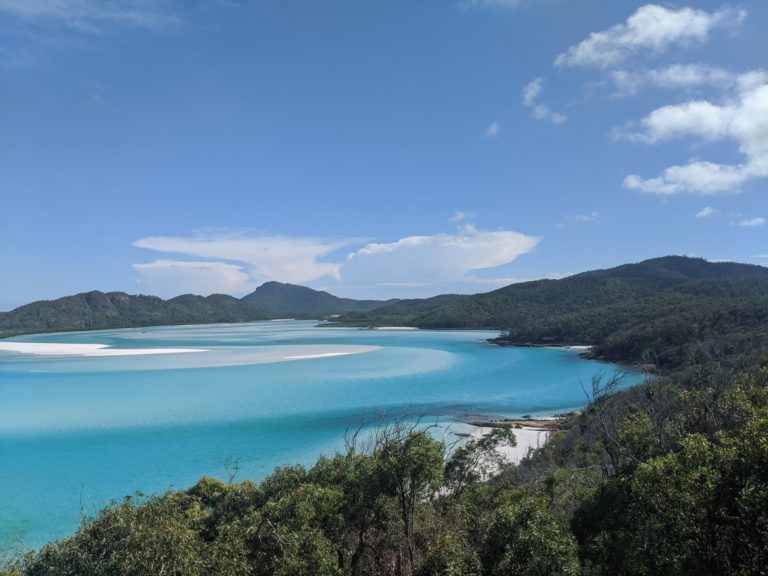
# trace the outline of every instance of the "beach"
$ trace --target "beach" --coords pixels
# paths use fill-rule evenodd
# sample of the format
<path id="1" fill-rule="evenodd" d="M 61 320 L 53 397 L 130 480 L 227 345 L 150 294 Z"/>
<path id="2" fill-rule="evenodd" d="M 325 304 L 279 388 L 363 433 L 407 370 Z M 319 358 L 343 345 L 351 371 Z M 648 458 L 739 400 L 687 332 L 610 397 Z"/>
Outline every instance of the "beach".
<path id="1" fill-rule="evenodd" d="M 530 451 L 543 447 L 553 432 L 545 429 L 531 427 L 513 428 L 513 430 L 516 440 L 516 446 L 503 446 L 498 448 L 497 451 L 505 456 L 507 460 L 512 463 L 517 464 L 528 455 Z M 470 434 L 470 438 L 478 439 L 492 432 L 494 427 L 479 427 Z"/>

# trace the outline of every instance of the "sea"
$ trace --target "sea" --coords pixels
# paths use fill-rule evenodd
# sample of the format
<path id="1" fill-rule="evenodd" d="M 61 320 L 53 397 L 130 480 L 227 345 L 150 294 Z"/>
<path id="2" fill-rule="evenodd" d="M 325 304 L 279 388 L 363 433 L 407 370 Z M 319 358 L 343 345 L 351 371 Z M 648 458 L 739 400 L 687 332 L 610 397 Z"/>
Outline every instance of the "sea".
<path id="1" fill-rule="evenodd" d="M 236 324 L 159 327 L 35 335 L 0 340 L 0 551 L 33 547 L 74 534 L 83 519 L 94 516 L 105 505 L 138 493 L 146 495 L 187 488 L 205 475 L 229 480 L 262 479 L 279 466 L 298 464 L 309 466 L 320 456 L 344 449 L 344 436 L 402 419 L 427 425 L 450 444 L 471 428 L 465 422 L 478 417 L 511 417 L 550 415 L 583 407 L 594 376 L 609 378 L 619 369 L 613 365 L 582 359 L 576 349 L 500 347 L 487 343 L 498 331 L 379 330 L 330 327 L 311 321 L 282 320 Z M 638 383 L 643 376 L 624 369 L 622 387 Z"/>

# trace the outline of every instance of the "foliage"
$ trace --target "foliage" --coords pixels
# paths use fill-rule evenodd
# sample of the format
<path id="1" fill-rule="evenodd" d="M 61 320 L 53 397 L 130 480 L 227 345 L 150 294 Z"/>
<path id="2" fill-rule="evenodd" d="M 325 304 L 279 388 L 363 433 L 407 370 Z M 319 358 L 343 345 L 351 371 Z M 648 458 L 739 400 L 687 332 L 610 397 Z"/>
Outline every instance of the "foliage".
<path id="1" fill-rule="evenodd" d="M 424 300 L 410 300 L 379 308 L 368 313 L 346 314 L 340 320 L 352 323 L 413 325 L 425 328 L 487 328 L 503 331 L 497 343 L 521 345 L 559 345 L 580 344 L 593 345 L 592 357 L 634 363 L 650 363 L 666 368 L 679 367 L 685 364 L 693 347 L 709 342 L 731 352 L 768 345 L 768 268 L 734 263 L 714 263 L 695 258 L 665 257 L 607 270 L 589 272 L 558 280 L 543 280 L 514 284 L 489 293 L 467 296 L 448 295 Z"/>

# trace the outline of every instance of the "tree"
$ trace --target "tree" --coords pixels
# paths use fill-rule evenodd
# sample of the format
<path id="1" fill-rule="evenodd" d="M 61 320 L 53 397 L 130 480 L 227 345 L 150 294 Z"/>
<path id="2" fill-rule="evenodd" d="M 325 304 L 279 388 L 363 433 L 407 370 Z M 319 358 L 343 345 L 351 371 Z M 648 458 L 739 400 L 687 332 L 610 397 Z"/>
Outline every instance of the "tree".
<path id="1" fill-rule="evenodd" d="M 428 430 L 418 428 L 418 423 L 409 427 L 401 422 L 380 430 L 377 434 L 374 456 L 378 464 L 379 470 L 390 494 L 396 497 L 400 513 L 407 554 L 408 566 L 413 566 L 415 561 L 414 528 L 416 503 L 429 497 L 443 484 L 444 445 L 431 437 Z"/>
<path id="2" fill-rule="evenodd" d="M 554 517 L 547 510 L 546 501 L 535 498 L 526 498 L 516 503 L 501 506 L 492 515 L 481 555 L 485 573 L 494 576 L 539 576 L 545 574 L 551 576 L 569 576 L 579 574 L 575 539 L 558 524 Z"/>

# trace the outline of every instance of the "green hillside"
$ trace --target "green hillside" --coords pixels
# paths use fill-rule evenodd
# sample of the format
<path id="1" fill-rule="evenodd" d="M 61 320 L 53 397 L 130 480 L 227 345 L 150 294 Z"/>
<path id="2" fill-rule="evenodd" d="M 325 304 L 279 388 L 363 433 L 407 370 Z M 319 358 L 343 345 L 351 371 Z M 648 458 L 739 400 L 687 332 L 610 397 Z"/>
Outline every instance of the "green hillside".
<path id="1" fill-rule="evenodd" d="M 267 318 L 265 314 L 233 297 L 219 294 L 206 297 L 187 295 L 177 297 L 167 301 L 154 296 L 130 295 L 120 292 L 104 293 L 96 290 L 50 301 L 37 301 L 0 315 L 0 331 L 47 331 L 100 329 L 163 325 L 251 321 Z"/>
<path id="2" fill-rule="evenodd" d="M 709 341 L 725 346 L 759 345 L 768 341 L 768 268 L 736 263 L 714 263 L 694 258 L 670 256 L 604 270 L 591 271 L 559 280 L 544 280 L 514 284 L 489 293 L 470 296 L 449 296 L 419 301 L 405 301 L 364 314 L 348 314 L 341 317 L 341 321 L 363 324 L 407 324 L 425 328 L 488 328 L 503 331 L 500 343 L 543 345 L 592 344 L 594 356 L 612 360 L 637 360 L 643 357 L 662 365 L 673 365 L 682 362 L 688 346 L 695 342 Z"/>
<path id="3" fill-rule="evenodd" d="M 272 316 L 318 318 L 353 311 L 368 311 L 397 301 L 359 300 L 340 298 L 323 291 L 319 291 L 303 286 L 277 282 L 266 282 L 250 294 L 242 298 L 242 301 L 256 308 L 268 311 Z"/>

